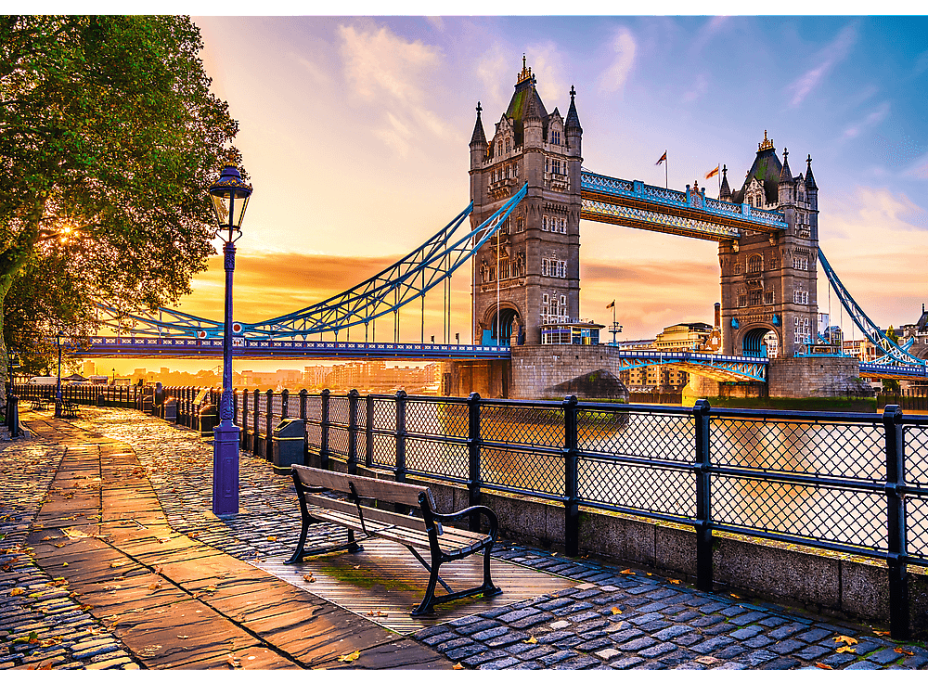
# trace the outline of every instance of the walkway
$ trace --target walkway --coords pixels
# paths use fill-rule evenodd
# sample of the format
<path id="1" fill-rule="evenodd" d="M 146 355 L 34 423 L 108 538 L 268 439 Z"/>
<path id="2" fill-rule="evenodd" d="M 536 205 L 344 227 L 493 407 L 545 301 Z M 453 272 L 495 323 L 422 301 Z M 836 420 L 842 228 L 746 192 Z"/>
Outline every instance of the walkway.
<path id="1" fill-rule="evenodd" d="M 298 513 L 289 478 L 274 475 L 266 461 L 243 452 L 241 463 L 241 513 L 220 519 L 210 514 L 211 450 L 196 433 L 129 410 L 83 408 L 81 420 L 53 420 L 48 413 L 25 412 L 23 418 L 34 437 L 2 444 L 0 456 L 0 668 L 186 668 L 539 669 L 624 668 L 649 669 L 926 669 L 928 653 L 923 643 L 897 644 L 872 629 L 799 614 L 776 606 L 726 595 L 701 593 L 675 580 L 507 543 L 494 556 L 494 574 L 523 573 L 497 598 L 460 603 L 417 627 L 404 621 L 389 629 L 388 613 L 373 608 L 369 583 L 351 579 L 365 612 L 323 599 L 321 565 L 297 575 L 288 568 L 290 583 L 274 575 L 296 544 Z M 317 537 L 333 536 L 332 529 L 318 528 Z M 535 592 L 534 578 L 551 586 Z"/>

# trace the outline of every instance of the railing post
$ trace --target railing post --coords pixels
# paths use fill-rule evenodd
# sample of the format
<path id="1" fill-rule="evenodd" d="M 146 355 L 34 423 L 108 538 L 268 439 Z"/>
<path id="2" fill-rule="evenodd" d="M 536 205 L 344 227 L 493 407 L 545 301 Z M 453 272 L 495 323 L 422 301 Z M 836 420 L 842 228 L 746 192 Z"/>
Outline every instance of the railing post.
<path id="1" fill-rule="evenodd" d="M 358 423 L 359 393 L 356 389 L 352 389 L 348 395 L 348 445 L 347 468 L 348 474 L 357 475 L 357 465 L 358 459 L 357 452 Z"/>
<path id="2" fill-rule="evenodd" d="M 239 395 L 233 390 L 232 394 L 233 412 L 233 423 L 243 422 L 239 415 Z M 212 389 L 210 393 L 210 404 L 214 407 L 218 408 L 219 406 L 218 402 L 221 396 L 216 394 L 216 389 Z"/>
<path id="3" fill-rule="evenodd" d="M 247 449 L 248 421 L 248 399 L 249 397 L 247 388 L 242 388 L 242 403 L 241 426 L 241 437 L 240 444 L 242 449 Z"/>
<path id="4" fill-rule="evenodd" d="M 696 521 L 695 525 L 696 539 L 696 563 L 697 589 L 711 593 L 713 585 L 713 539 L 711 521 L 711 457 L 709 433 L 710 405 L 705 399 L 699 399 L 695 404 L 693 409 L 695 429 L 695 450 L 694 471 L 696 479 Z"/>
<path id="5" fill-rule="evenodd" d="M 469 395 L 467 400 L 469 421 L 468 426 L 468 484 L 469 506 L 481 505 L 481 447 L 480 424 L 480 395 L 474 392 Z M 474 514 L 469 517 L 469 530 L 474 531 L 479 531 L 480 521 L 479 515 Z"/>
<path id="6" fill-rule="evenodd" d="M 257 387 L 253 392 L 253 399 L 251 449 L 252 453 L 257 456 L 259 455 L 258 446 L 259 427 L 260 417 L 260 391 Z"/>
<path id="7" fill-rule="evenodd" d="M 299 391 L 299 418 L 306 420 L 307 416 L 307 399 L 308 393 L 305 388 Z"/>
<path id="8" fill-rule="evenodd" d="M 285 419 L 288 418 L 289 406 L 289 390 L 285 388 L 281 393 L 281 419 Z"/>
<path id="9" fill-rule="evenodd" d="M 304 440 L 304 450 L 302 464 L 307 465 L 309 464 L 308 457 L 309 449 L 308 432 L 307 415 L 307 399 L 308 393 L 305 388 L 299 391 L 299 418 L 304 422 L 304 432 L 303 436 Z"/>
<path id="10" fill-rule="evenodd" d="M 884 408 L 883 421 L 885 436 L 886 482 L 885 488 L 887 499 L 889 594 L 890 614 L 890 635 L 895 640 L 906 640 L 910 637 L 909 614 L 909 597 L 907 579 L 907 553 L 905 500 L 902 491 L 905 480 L 904 445 L 902 421 L 903 413 L 898 405 L 888 405 Z"/>
<path id="11" fill-rule="evenodd" d="M 577 400 L 576 396 L 568 396 L 563 400 L 565 434 L 564 455 L 565 511 L 564 530 L 565 554 L 573 558 L 579 554 L 579 509 L 577 501 L 578 497 L 578 439 Z"/>
<path id="12" fill-rule="evenodd" d="M 320 467 L 323 469 L 329 469 L 329 407 L 330 393 L 329 389 L 323 389 L 320 395 L 321 400 L 320 443 Z"/>
<path id="13" fill-rule="evenodd" d="M 375 418 L 374 409 L 374 397 L 370 394 L 366 397 L 365 408 L 366 419 L 365 428 L 365 439 L 366 443 L 365 456 L 365 466 L 371 468 L 373 464 L 374 440 L 374 422 Z"/>
<path id="14" fill-rule="evenodd" d="M 273 402 L 274 390 L 269 388 L 266 392 L 265 432 L 265 436 L 263 448 L 263 457 L 268 460 L 272 460 L 272 440 Z"/>
<path id="15" fill-rule="evenodd" d="M 406 413 L 407 393 L 401 389 L 396 392 L 395 457 L 395 480 L 399 482 L 405 482 L 406 478 L 406 440 L 407 436 L 406 419 Z"/>

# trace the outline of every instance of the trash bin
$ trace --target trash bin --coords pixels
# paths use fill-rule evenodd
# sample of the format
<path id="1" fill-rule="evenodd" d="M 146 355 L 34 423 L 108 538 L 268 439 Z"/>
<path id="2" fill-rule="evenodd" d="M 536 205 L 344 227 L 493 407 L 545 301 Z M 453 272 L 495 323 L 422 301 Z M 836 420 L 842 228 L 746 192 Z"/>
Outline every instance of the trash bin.
<path id="1" fill-rule="evenodd" d="M 199 406 L 198 423 L 201 438 L 212 440 L 214 436 L 214 428 L 218 423 L 217 408 L 207 399 Z"/>
<path id="2" fill-rule="evenodd" d="M 273 429 L 272 444 L 272 461 L 274 471 L 279 474 L 288 474 L 292 464 L 305 465 L 305 419 L 284 419 Z"/>
<path id="3" fill-rule="evenodd" d="M 174 398 L 170 398 L 164 402 L 164 420 L 168 422 L 177 423 L 177 402 Z"/>

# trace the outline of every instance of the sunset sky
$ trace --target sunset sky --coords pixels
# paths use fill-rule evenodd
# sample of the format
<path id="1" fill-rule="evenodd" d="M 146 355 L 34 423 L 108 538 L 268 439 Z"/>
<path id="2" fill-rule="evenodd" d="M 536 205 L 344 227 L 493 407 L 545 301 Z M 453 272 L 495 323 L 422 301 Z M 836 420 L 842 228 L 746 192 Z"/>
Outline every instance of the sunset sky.
<path id="1" fill-rule="evenodd" d="M 599 173 L 663 186 L 664 168 L 654 164 L 666 149 L 670 187 L 681 189 L 697 180 L 717 196 L 717 181 L 705 182 L 705 174 L 720 163 L 728 166 L 730 186 L 739 188 L 766 130 L 780 157 L 787 146 L 794 175 L 803 172 L 809 154 L 819 189 L 821 248 L 850 291 L 877 325 L 914 323 L 928 299 L 925 270 L 928 253 L 928 19 L 921 17 L 383 17 L 224 17 L 195 16 L 205 42 L 203 60 L 216 94 L 227 101 L 242 130 L 237 141 L 254 188 L 238 250 L 235 277 L 235 319 L 251 322 L 291 312 L 359 283 L 413 249 L 468 205 L 468 144 L 480 100 L 487 137 L 507 106 L 525 53 L 546 108 L 566 114 L 572 84 L 583 133 L 584 167 Z M 581 226 L 581 318 L 611 323 L 607 304 L 614 300 L 623 338 L 647 338 L 678 322 L 711 321 L 720 294 L 717 244 L 582 221 Z M 179 304 L 182 311 L 217 319 L 222 317 L 222 271 L 219 257 L 193 283 L 193 293 Z M 452 330 L 470 342 L 469 269 L 453 278 Z M 441 341 L 441 288 L 427 302 L 426 336 Z M 401 321 L 402 339 L 419 340 L 419 307 Z M 236 363 L 236 369 L 294 368 L 293 361 Z M 119 373 L 162 363 L 123 359 L 115 365 Z M 819 271 L 819 310 L 829 310 L 827 281 Z M 842 322 L 836 297 L 831 297 L 833 321 Z M 202 366 L 168 363 L 176 369 Z M 390 334 L 391 321 L 377 331 Z"/>

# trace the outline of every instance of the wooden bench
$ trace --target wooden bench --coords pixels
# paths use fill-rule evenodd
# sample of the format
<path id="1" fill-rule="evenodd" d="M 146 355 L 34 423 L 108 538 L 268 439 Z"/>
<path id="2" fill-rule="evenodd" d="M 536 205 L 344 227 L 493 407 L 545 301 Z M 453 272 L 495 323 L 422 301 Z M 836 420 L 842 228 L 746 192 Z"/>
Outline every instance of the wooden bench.
<path id="1" fill-rule="evenodd" d="M 62 418 L 78 418 L 80 415 L 80 410 L 78 404 L 70 400 L 64 399 L 62 401 Z"/>
<path id="2" fill-rule="evenodd" d="M 299 563 L 306 556 L 346 549 L 351 553 L 364 550 L 358 543 L 369 538 L 377 537 L 396 542 L 406 547 L 431 574 L 425 596 L 411 616 L 433 614 L 435 605 L 478 594 L 489 596 L 500 594 L 501 590 L 492 583 L 490 572 L 490 552 L 497 538 L 498 522 L 494 512 L 485 506 L 470 507 L 458 512 L 446 514 L 436 512 L 431 492 L 426 486 L 395 482 L 293 465 L 292 474 L 301 507 L 302 527 L 297 550 L 285 564 Z M 484 556 L 484 578 L 481 586 L 455 592 L 439 577 L 439 568 L 444 563 L 462 559 L 481 550 Z M 334 523 L 347 527 L 347 543 L 304 551 L 309 524 L 322 522 Z M 484 534 L 453 528 L 442 528 L 443 523 L 466 518 L 476 513 L 486 516 L 490 532 Z M 371 500 L 380 505 L 392 504 L 408 510 L 409 514 L 388 511 L 372 507 Z M 435 592 L 436 583 L 440 583 L 448 593 L 436 597 Z M 427 549 L 431 555 L 427 562 L 417 549 Z"/>

